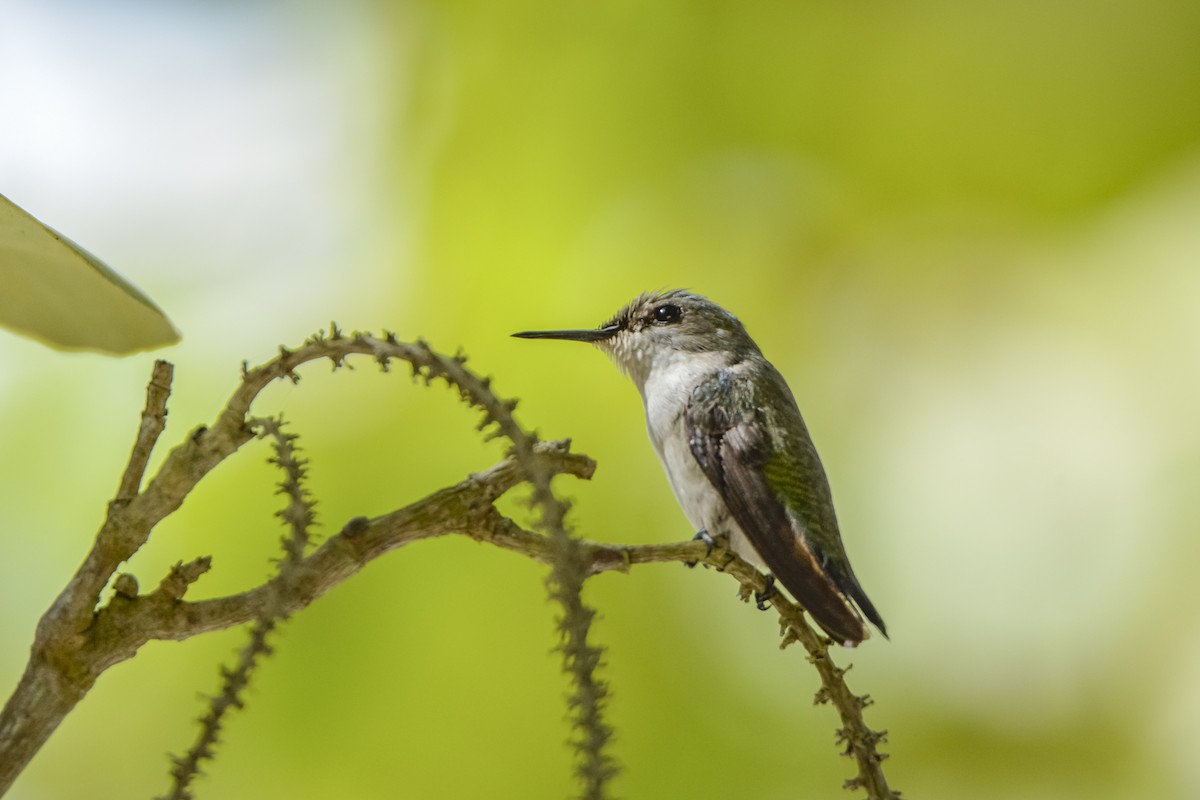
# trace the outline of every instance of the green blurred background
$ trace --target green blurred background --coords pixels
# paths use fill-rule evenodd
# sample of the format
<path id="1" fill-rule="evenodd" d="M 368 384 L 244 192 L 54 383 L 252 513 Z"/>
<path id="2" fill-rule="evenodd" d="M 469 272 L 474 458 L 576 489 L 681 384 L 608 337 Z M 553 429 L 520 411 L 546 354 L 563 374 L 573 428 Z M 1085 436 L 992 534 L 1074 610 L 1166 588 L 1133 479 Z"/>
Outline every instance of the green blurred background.
<path id="1" fill-rule="evenodd" d="M 829 471 L 851 558 L 894 635 L 852 653 L 851 686 L 875 698 L 868 722 L 890 730 L 888 777 L 909 798 L 1188 798 L 1200 795 L 1200 624 L 1195 620 L 1200 426 L 1200 4 L 1170 0 L 1080 2 L 738 3 L 172 3 L 15 0 L 0 27 L 0 190 L 113 265 L 157 300 L 182 330 L 166 447 L 211 418 L 234 386 L 242 358 L 257 362 L 329 323 L 423 337 L 447 351 L 462 346 L 545 437 L 569 436 L 600 464 L 592 483 L 562 481 L 579 534 L 607 542 L 654 542 L 691 536 L 647 443 L 636 393 L 599 354 L 581 346 L 508 339 L 516 329 L 594 325 L 639 291 L 686 285 L 733 309 L 792 383 Z M 200 787 L 199 797 L 562 798 L 571 788 L 553 625 L 537 564 L 464 540 L 423 542 L 378 562 L 289 622 Z M 838 797 L 853 765 L 836 754 L 833 711 L 811 706 L 817 678 L 798 651 L 777 652 L 775 619 L 736 602 L 729 578 L 665 564 L 593 580 L 587 598 L 602 612 L 594 636 L 607 647 L 621 797 Z M 120 360 L 61 354 L 1 335 L 0 684 L 15 686 L 37 619 L 84 555 L 129 451 L 153 355 Z M 454 397 L 363 364 L 332 376 L 322 364 L 262 397 L 260 413 L 283 412 L 303 436 L 324 531 L 404 504 L 498 460 Z M 191 743 L 202 702 L 245 635 L 235 631 L 153 646 L 103 676 L 14 787 L 13 798 L 147 797 L 166 789 L 167 754 Z M 267 577 L 280 529 L 266 448 L 254 444 L 212 475 L 128 567 L 149 588 L 175 560 L 214 555 L 196 597 L 234 592 Z"/>

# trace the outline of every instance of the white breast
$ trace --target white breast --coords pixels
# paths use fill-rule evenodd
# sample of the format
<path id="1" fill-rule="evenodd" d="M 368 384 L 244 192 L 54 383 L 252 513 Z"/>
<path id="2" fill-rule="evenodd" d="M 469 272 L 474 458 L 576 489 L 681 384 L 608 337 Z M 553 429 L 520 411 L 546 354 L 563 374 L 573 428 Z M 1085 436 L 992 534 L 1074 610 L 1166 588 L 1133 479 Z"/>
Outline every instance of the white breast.
<path id="1" fill-rule="evenodd" d="M 744 545 L 744 536 L 731 519 L 727 507 L 691 452 L 683 416 L 693 388 L 704 378 L 724 365 L 722 357 L 715 354 L 674 353 L 675 358 L 667 358 L 654 365 L 640 388 L 644 399 L 649 436 L 680 505 L 695 531 L 706 530 L 712 535 L 729 534 L 733 549 L 743 555 L 758 560 L 751 550 Z"/>

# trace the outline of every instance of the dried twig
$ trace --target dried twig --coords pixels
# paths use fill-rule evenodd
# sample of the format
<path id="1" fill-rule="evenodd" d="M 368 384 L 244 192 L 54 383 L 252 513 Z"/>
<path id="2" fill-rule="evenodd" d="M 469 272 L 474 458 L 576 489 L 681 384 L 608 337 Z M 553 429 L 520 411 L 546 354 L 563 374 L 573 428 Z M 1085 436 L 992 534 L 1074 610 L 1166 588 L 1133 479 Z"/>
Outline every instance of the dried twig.
<path id="1" fill-rule="evenodd" d="M 163 360 L 156 360 L 147 389 L 147 398 L 138 434 L 127 466 L 123 474 L 115 499 L 119 502 L 131 498 L 137 494 L 143 476 L 152 451 L 165 426 L 167 410 L 167 403 L 173 378 L 173 365 Z"/>

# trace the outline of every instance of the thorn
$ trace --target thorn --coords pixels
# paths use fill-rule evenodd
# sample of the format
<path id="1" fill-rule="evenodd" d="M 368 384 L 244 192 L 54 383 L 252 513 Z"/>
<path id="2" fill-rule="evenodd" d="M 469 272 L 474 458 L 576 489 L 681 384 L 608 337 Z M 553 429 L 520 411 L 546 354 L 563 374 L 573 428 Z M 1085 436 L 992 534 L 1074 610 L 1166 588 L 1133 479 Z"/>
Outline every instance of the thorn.
<path id="1" fill-rule="evenodd" d="M 751 587 L 747 584 L 741 584 L 737 592 L 738 598 L 743 602 L 748 602 L 753 591 Z"/>
<path id="2" fill-rule="evenodd" d="M 783 630 L 781 632 L 782 636 L 779 648 L 783 650 L 800 640 L 794 629 L 785 621 L 781 620 L 781 626 Z"/>

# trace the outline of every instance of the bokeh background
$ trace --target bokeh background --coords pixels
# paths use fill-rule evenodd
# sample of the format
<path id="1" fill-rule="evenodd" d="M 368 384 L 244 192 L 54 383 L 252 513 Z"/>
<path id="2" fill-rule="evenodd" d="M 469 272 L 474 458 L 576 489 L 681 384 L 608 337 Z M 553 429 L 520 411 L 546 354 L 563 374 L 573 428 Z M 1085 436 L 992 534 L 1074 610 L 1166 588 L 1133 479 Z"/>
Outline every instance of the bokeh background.
<path id="1" fill-rule="evenodd" d="M 181 330 L 166 448 L 212 417 L 234 386 L 242 359 L 258 362 L 334 320 L 348 329 L 389 329 L 467 353 L 545 437 L 569 436 L 600 464 L 592 483 L 562 481 L 579 534 L 607 542 L 651 542 L 691 536 L 645 439 L 637 394 L 599 354 L 579 345 L 510 340 L 512 330 L 594 325 L 639 291 L 686 285 L 733 309 L 792 383 L 827 465 L 854 565 L 894 634 L 850 653 L 852 686 L 876 699 L 868 721 L 890 731 L 888 778 L 910 798 L 1186 798 L 1200 796 L 1200 623 L 1196 619 L 1200 459 L 1200 4 L 1175 0 L 854 3 L 190 2 L 12 0 L 0 28 L 0 191 L 103 258 L 163 305 Z M 294 618 L 231 724 L 199 797 L 562 798 L 572 786 L 552 623 L 539 565 L 468 541 L 438 540 L 392 554 Z M 811 705 L 817 679 L 798 651 L 777 652 L 775 619 L 736 602 L 729 578 L 662 564 L 593 580 L 587 598 L 599 608 L 624 798 L 837 796 L 853 765 L 836 754 L 833 711 Z M 15 686 L 36 621 L 88 548 L 131 444 L 153 355 L 118 360 L 60 352 L 0 335 L 0 684 Z M 409 502 L 497 461 L 453 396 L 361 364 L 351 373 L 310 366 L 299 385 L 272 388 L 257 410 L 283 413 L 303 437 L 325 532 Z M 191 743 L 202 701 L 245 636 L 236 631 L 153 645 L 103 676 L 11 791 L 19 799 L 148 797 L 166 789 L 167 754 Z M 127 567 L 150 587 L 175 560 L 214 555 L 196 597 L 234 592 L 268 576 L 279 530 L 267 449 L 259 443 L 216 471 Z"/>

